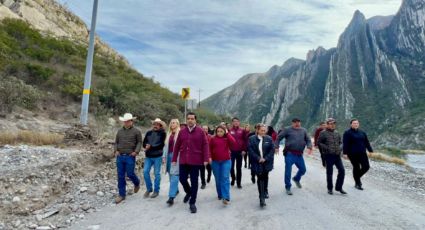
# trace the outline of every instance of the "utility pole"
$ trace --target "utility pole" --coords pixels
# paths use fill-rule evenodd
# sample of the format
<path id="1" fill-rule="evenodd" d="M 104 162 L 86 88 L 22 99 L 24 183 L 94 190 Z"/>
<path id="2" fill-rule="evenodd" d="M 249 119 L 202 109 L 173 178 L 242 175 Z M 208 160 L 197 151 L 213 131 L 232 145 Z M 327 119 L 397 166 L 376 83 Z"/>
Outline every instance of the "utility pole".
<path id="1" fill-rule="evenodd" d="M 198 109 L 200 109 L 201 105 L 201 91 L 203 90 L 199 89 L 198 91 L 199 95 L 198 102 Z"/>
<path id="2" fill-rule="evenodd" d="M 86 63 L 85 77 L 84 82 L 83 94 L 81 112 L 80 119 L 80 123 L 83 125 L 87 125 L 88 119 L 88 114 L 89 100 L 91 84 L 92 70 L 94 52 L 94 48 L 95 30 L 97 16 L 98 0 L 94 0 L 91 24 L 91 28 L 89 34 L 89 42 L 87 58 Z"/>

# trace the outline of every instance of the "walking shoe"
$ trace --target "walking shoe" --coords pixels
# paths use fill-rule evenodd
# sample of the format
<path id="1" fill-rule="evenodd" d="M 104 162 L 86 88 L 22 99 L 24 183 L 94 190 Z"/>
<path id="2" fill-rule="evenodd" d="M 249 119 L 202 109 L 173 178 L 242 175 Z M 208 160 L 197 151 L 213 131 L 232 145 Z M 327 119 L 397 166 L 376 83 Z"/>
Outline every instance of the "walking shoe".
<path id="1" fill-rule="evenodd" d="M 206 184 L 202 184 L 201 187 L 201 189 L 205 189 L 206 188 Z"/>
<path id="2" fill-rule="evenodd" d="M 195 204 L 191 204 L 190 207 L 191 214 L 192 213 L 196 213 L 197 212 L 197 208 L 196 208 Z"/>
<path id="3" fill-rule="evenodd" d="M 230 201 L 226 199 L 223 199 L 223 204 L 226 205 L 230 204 Z"/>
<path id="4" fill-rule="evenodd" d="M 125 201 L 125 197 L 119 196 L 115 198 L 115 203 L 117 204 L 121 203 L 124 199 Z"/>
<path id="5" fill-rule="evenodd" d="M 293 182 L 295 183 L 297 187 L 301 189 L 302 187 L 302 186 L 300 182 L 295 180 L 296 179 L 292 178 Z"/>
<path id="6" fill-rule="evenodd" d="M 158 192 L 154 192 L 151 196 L 151 198 L 155 198 L 159 196 L 159 193 Z"/>
<path id="7" fill-rule="evenodd" d="M 241 184 L 238 184 L 237 187 L 238 189 L 242 189 L 242 188 Z"/>
<path id="8" fill-rule="evenodd" d="M 293 194 L 290 189 L 287 189 L 286 192 L 287 195 L 293 195 Z"/>
<path id="9" fill-rule="evenodd" d="M 218 200 L 222 200 L 222 198 L 220 197 L 218 197 Z"/>
<path id="10" fill-rule="evenodd" d="M 174 203 L 174 198 L 169 198 L 167 202 L 166 203 L 170 206 L 172 206 Z"/>
<path id="11" fill-rule="evenodd" d="M 328 194 L 331 195 L 333 195 L 333 191 L 332 190 L 328 190 Z"/>
<path id="12" fill-rule="evenodd" d="M 269 199 L 269 195 L 268 192 L 265 192 L 265 196 L 264 194 L 265 199 Z"/>
<path id="13" fill-rule="evenodd" d="M 144 194 L 144 198 L 147 198 L 151 195 L 149 194 L 153 191 L 146 191 Z"/>
<path id="14" fill-rule="evenodd" d="M 207 183 L 210 183 L 211 179 L 210 175 L 207 179 Z"/>
<path id="15" fill-rule="evenodd" d="M 251 176 L 251 180 L 254 185 L 255 183 L 255 176 Z"/>
<path id="16" fill-rule="evenodd" d="M 262 208 L 266 206 L 266 203 L 264 199 L 260 199 L 260 207 Z"/>
<path id="17" fill-rule="evenodd" d="M 234 186 L 235 184 L 235 180 L 233 178 L 231 181 L 231 186 Z"/>
<path id="18" fill-rule="evenodd" d="M 187 203 L 188 202 L 190 198 L 190 194 L 186 194 L 183 200 L 184 203 Z"/>
<path id="19" fill-rule="evenodd" d="M 140 189 L 140 184 L 139 186 L 135 186 L 134 189 L 134 193 L 138 193 L 138 192 Z"/>
<path id="20" fill-rule="evenodd" d="M 357 184 L 356 183 L 355 188 L 359 190 L 364 190 L 362 186 L 363 185 L 359 185 Z"/>
<path id="21" fill-rule="evenodd" d="M 340 194 L 347 194 L 347 192 L 346 192 L 342 189 L 338 190 L 335 191 L 342 193 Z"/>

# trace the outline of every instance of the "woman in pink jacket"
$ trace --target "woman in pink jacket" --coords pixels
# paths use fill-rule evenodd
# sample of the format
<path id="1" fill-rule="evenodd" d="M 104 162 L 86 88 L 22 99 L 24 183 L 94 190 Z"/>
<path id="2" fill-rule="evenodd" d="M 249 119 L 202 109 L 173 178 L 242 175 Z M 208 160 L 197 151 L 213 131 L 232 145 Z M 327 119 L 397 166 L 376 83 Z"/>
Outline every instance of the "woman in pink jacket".
<path id="1" fill-rule="evenodd" d="M 210 152 L 212 161 L 211 165 L 215 179 L 216 183 L 216 188 L 219 200 L 222 200 L 223 204 L 225 205 L 229 204 L 230 200 L 230 182 L 229 173 L 231 166 L 231 162 L 230 147 L 236 145 L 236 142 L 232 135 L 228 135 L 225 126 L 218 126 L 215 131 L 215 136 L 212 137 L 209 144 L 210 148 Z"/>

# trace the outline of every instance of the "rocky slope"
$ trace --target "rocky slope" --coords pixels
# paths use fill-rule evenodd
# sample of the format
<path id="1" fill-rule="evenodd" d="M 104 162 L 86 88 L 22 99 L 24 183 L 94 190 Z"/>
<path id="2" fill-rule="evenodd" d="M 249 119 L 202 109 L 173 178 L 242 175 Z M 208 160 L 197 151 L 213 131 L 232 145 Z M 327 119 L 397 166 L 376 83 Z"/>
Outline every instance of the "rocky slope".
<path id="1" fill-rule="evenodd" d="M 236 115 L 250 122 L 264 122 L 279 128 L 288 124 L 291 116 L 298 116 L 302 118 L 306 127 L 311 128 L 319 121 L 329 117 L 335 117 L 343 124 L 353 117 L 358 117 L 378 145 L 395 146 L 405 148 L 425 148 L 425 140 L 423 123 L 425 115 L 425 95 L 422 89 L 425 87 L 425 3 L 420 0 L 404 0 L 396 16 L 366 18 L 359 10 L 354 13 L 352 20 L 340 37 L 336 48 L 326 50 L 320 47 L 309 52 L 305 60 L 290 59 L 281 66 L 274 66 L 266 73 L 246 75 L 231 86 L 205 100 L 204 105 L 219 113 Z"/>

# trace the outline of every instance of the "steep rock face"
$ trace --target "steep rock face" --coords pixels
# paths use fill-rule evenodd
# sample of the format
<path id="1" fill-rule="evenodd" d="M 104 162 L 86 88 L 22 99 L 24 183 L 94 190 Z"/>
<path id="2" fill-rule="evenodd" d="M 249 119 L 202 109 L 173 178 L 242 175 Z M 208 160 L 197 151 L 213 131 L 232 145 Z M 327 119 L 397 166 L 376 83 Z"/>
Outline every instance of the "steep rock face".
<path id="1" fill-rule="evenodd" d="M 353 117 L 359 118 L 363 125 L 378 145 L 394 146 L 408 148 L 425 148 L 423 118 L 425 114 L 425 56 L 424 15 L 425 3 L 421 0 L 404 0 L 396 16 L 378 16 L 367 20 L 359 10 L 354 13 L 352 20 L 340 37 L 336 48 L 328 50 L 321 48 L 309 52 L 305 61 L 297 60 L 296 64 L 289 68 L 290 60 L 280 67 L 275 66 L 265 73 L 248 75 L 229 88 L 205 100 L 205 104 L 216 112 L 239 116 L 243 119 L 253 123 L 264 122 L 279 128 L 283 125 L 288 125 L 292 116 L 302 117 L 305 127 L 312 128 L 320 121 L 328 117 L 335 117 L 343 124 Z M 234 92 L 232 100 L 224 91 Z"/>

